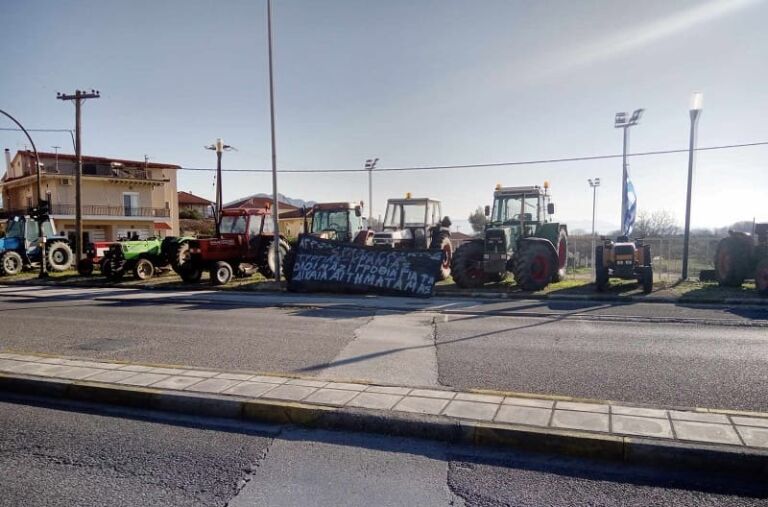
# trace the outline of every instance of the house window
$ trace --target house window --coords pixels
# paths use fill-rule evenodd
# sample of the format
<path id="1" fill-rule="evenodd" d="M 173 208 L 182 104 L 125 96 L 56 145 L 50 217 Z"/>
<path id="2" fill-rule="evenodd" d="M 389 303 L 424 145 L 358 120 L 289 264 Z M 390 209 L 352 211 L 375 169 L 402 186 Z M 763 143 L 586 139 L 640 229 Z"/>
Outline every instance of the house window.
<path id="1" fill-rule="evenodd" d="M 124 216 L 138 216 L 140 211 L 139 208 L 139 194 L 135 192 L 123 192 L 123 198 Z"/>

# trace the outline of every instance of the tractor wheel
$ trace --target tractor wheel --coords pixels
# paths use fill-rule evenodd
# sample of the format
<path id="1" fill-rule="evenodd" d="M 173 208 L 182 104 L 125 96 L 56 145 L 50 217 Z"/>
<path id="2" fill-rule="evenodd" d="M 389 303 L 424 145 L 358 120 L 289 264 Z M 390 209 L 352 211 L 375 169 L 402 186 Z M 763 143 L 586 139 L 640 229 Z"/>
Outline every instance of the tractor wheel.
<path id="1" fill-rule="evenodd" d="M 562 281 L 565 277 L 566 273 L 568 249 L 567 251 L 568 241 L 567 234 L 564 228 L 559 231 L 557 244 L 555 247 L 558 254 L 558 268 L 552 278 L 552 282 L 555 283 Z"/>
<path id="2" fill-rule="evenodd" d="M 19 274 L 23 268 L 23 260 L 20 254 L 15 251 L 10 250 L 3 253 L 0 259 L 0 269 L 3 275 L 13 276 Z"/>
<path id="3" fill-rule="evenodd" d="M 719 242 L 715 258 L 715 262 L 716 278 L 721 286 L 730 286 L 734 287 L 741 286 L 748 275 L 748 271 L 752 250 L 751 238 L 746 236 L 734 235 L 723 239 Z"/>
<path id="4" fill-rule="evenodd" d="M 108 271 L 109 273 L 106 277 L 112 282 L 117 282 L 121 281 L 125 273 L 124 269 L 114 269 L 110 263 L 108 263 L 110 267 Z"/>
<path id="5" fill-rule="evenodd" d="M 71 267 L 73 263 L 74 257 L 71 247 L 66 243 L 62 241 L 54 241 L 46 245 L 46 259 L 48 270 L 59 272 L 65 271 Z"/>
<path id="6" fill-rule="evenodd" d="M 451 272 L 456 285 L 462 288 L 477 288 L 482 287 L 485 283 L 487 278 L 482 265 L 484 252 L 484 247 L 483 243 L 475 241 L 470 241 L 461 244 L 457 249 L 452 259 Z"/>
<path id="7" fill-rule="evenodd" d="M 78 273 L 82 276 L 92 276 L 94 269 L 94 264 L 92 260 L 87 258 L 88 259 L 81 259 L 78 263 L 77 269 Z"/>
<path id="8" fill-rule="evenodd" d="M 291 281 L 293 277 L 293 272 L 295 265 L 297 252 L 296 248 L 290 248 L 282 259 L 283 275 L 287 281 Z"/>
<path id="9" fill-rule="evenodd" d="M 181 275 L 191 257 L 189 251 L 190 248 L 188 242 L 182 242 L 184 243 L 177 244 L 170 254 L 170 263 L 173 269 L 177 274 Z"/>
<path id="10" fill-rule="evenodd" d="M 196 266 L 186 265 L 179 274 L 183 281 L 187 283 L 195 283 L 199 282 L 202 276 L 202 269 Z"/>
<path id="11" fill-rule="evenodd" d="M 155 269 L 153 263 L 149 259 L 143 258 L 139 258 L 133 268 L 133 273 L 135 278 L 143 281 L 151 279 L 154 274 Z"/>
<path id="12" fill-rule="evenodd" d="M 430 246 L 430 249 L 438 249 L 442 251 L 442 259 L 438 280 L 444 280 L 451 276 L 451 265 L 453 257 L 453 247 L 450 238 L 450 234 L 446 231 L 440 231 Z"/>
<path id="13" fill-rule="evenodd" d="M 557 260 L 553 258 L 552 254 L 548 248 L 543 244 L 539 242 L 523 242 L 516 256 L 514 277 L 519 287 L 526 291 L 536 291 L 545 288 L 551 281 L 557 269 Z"/>
<path id="14" fill-rule="evenodd" d="M 216 286 L 220 285 L 224 285 L 232 279 L 233 275 L 233 270 L 230 264 L 224 261 L 219 261 L 214 263 L 210 270 L 210 276 L 211 284 Z"/>
<path id="15" fill-rule="evenodd" d="M 604 292 L 608 286 L 609 280 L 609 273 L 608 268 L 603 266 L 603 246 L 597 246 L 595 252 L 595 257 L 594 262 L 596 278 L 595 283 L 596 290 L 599 292 Z"/>
<path id="16" fill-rule="evenodd" d="M 755 278 L 756 286 L 758 293 L 763 296 L 768 296 L 768 257 L 758 262 L 755 274 Z"/>
<path id="17" fill-rule="evenodd" d="M 486 274 L 487 280 L 488 282 L 493 283 L 499 283 L 503 281 L 507 278 L 507 273 L 505 270 L 504 272 L 496 273 L 490 273 Z"/>
<path id="18" fill-rule="evenodd" d="M 276 260 L 275 258 L 273 244 L 275 239 L 270 239 L 261 250 L 258 266 L 258 270 L 265 278 L 272 279 L 275 277 Z M 290 245 L 284 240 L 280 239 L 278 250 L 280 258 L 281 274 L 285 273 L 284 266 L 284 260 L 287 253 L 290 249 Z"/>
<path id="19" fill-rule="evenodd" d="M 641 280 L 640 282 L 642 287 L 642 291 L 644 294 L 648 294 L 652 292 L 653 288 L 653 271 L 651 267 L 646 267 L 642 269 Z"/>

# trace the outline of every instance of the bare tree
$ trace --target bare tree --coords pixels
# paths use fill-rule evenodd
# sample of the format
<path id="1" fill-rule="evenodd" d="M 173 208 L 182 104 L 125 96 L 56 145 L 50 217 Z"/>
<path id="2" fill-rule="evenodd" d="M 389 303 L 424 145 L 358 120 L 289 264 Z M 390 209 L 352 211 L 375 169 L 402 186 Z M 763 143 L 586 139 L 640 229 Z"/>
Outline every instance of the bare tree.
<path id="1" fill-rule="evenodd" d="M 487 222 L 487 218 L 485 215 L 483 207 L 478 207 L 474 212 L 469 215 L 468 220 L 474 232 L 482 232 L 485 228 Z"/>
<path id="2" fill-rule="evenodd" d="M 633 236 L 640 237 L 663 237 L 675 235 L 680 232 L 680 228 L 677 224 L 674 215 L 670 212 L 666 210 L 659 210 L 649 213 L 644 211 L 639 213 L 636 221 L 634 225 Z"/>

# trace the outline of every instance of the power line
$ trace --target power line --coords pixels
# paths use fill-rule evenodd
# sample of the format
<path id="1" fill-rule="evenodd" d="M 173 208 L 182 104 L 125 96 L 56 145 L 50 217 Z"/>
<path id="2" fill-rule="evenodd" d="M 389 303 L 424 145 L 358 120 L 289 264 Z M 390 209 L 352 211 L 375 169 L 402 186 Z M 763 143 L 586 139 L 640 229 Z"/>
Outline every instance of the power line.
<path id="1" fill-rule="evenodd" d="M 376 172 L 417 171 L 441 170 L 500 167 L 511 166 L 550 164 L 573 162 L 578 162 L 621 158 L 623 154 L 612 154 L 610 155 L 600 155 L 520 161 L 455 165 L 376 168 Z M 277 171 L 283 173 L 358 173 L 367 172 L 367 169 L 354 168 L 355 169 L 288 169 Z M 709 151 L 750 147 L 768 145 L 768 141 L 714 146 L 696 148 L 696 151 Z M 644 152 L 628 153 L 627 157 L 634 157 L 664 155 L 683 153 L 687 153 L 688 149 L 681 149 L 661 150 Z M 271 173 L 271 169 L 225 169 L 222 171 L 231 172 L 262 173 Z M 215 171 L 215 168 L 203 168 L 181 167 L 181 170 L 192 171 Z"/>

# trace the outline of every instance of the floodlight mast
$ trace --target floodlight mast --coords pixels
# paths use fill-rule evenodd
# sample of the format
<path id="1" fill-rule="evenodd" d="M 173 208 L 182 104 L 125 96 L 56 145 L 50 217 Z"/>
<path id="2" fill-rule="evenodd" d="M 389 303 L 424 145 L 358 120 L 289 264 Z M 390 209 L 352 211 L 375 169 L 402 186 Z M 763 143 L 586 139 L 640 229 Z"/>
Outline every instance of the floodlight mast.
<path id="1" fill-rule="evenodd" d="M 624 223 L 627 210 L 627 195 L 626 188 L 628 176 L 628 171 L 627 156 L 629 145 L 629 128 L 633 126 L 637 125 L 645 109 L 640 108 L 633 111 L 632 115 L 627 120 L 627 113 L 623 112 L 616 113 L 615 118 L 615 128 L 623 128 L 623 146 L 622 165 L 623 169 L 622 178 L 622 194 L 621 217 L 619 222 L 622 235 L 626 234 L 630 231 L 624 230 Z"/>

